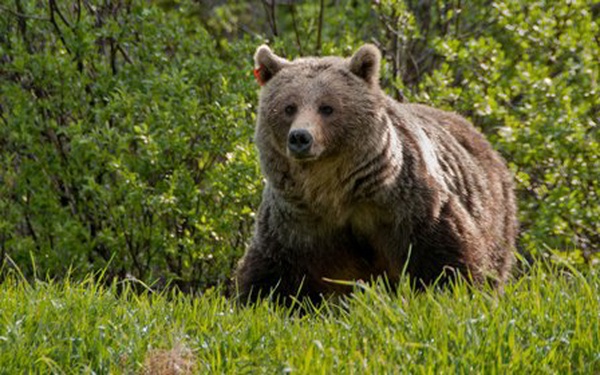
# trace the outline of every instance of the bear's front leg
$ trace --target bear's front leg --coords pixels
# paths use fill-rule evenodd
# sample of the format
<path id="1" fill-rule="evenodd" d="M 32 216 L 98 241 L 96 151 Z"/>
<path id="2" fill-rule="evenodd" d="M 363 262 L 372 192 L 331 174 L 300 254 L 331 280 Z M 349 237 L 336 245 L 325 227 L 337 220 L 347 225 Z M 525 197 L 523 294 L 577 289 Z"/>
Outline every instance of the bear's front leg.
<path id="1" fill-rule="evenodd" d="M 301 299 L 304 297 L 311 297 L 309 288 L 305 281 L 305 276 L 298 273 L 298 270 L 293 269 L 288 261 L 284 259 L 274 259 L 273 257 L 267 256 L 257 244 L 253 244 L 249 249 L 238 265 L 234 278 L 235 288 L 237 288 L 237 297 L 243 303 L 253 303 L 262 298 L 269 298 L 285 305 L 291 305 L 293 296 Z M 269 247 L 275 245 L 270 242 Z"/>

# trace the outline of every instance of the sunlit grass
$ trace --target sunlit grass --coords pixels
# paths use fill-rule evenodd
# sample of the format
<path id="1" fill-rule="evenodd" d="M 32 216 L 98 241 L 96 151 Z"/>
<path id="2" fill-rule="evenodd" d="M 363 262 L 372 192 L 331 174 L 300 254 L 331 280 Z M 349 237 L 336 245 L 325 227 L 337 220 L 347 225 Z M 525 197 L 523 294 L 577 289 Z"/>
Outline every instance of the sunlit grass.
<path id="1" fill-rule="evenodd" d="M 0 289 L 0 373 L 135 373 L 151 362 L 152 357 L 181 353 L 197 373 L 278 373 L 290 371 L 294 373 L 466 373 L 598 373 L 600 369 L 600 277 L 597 270 L 590 269 L 581 273 L 573 269 L 559 271 L 541 265 L 507 285 L 502 296 L 490 290 L 473 290 L 463 283 L 447 290 L 412 293 L 407 282 L 400 285 L 397 295 L 387 294 L 377 287 L 358 285 L 355 297 L 315 307 L 311 313 L 300 315 L 265 303 L 249 308 L 238 308 L 216 291 L 210 291 L 198 297 L 175 292 L 135 294 L 131 283 L 105 285 L 89 280 L 78 282 L 23 282 L 17 273 L 5 271 L 5 280 Z"/>

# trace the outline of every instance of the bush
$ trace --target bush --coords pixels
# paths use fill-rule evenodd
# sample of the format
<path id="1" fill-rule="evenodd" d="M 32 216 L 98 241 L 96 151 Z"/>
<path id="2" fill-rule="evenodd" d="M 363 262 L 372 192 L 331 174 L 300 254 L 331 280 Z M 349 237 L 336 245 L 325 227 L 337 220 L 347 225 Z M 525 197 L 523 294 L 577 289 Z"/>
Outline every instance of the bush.
<path id="1" fill-rule="evenodd" d="M 182 10 L 172 13 L 137 1 L 125 6 L 120 2 L 108 2 L 98 6 L 80 2 L 64 7 L 54 2 L 18 1 L 16 10 L 1 13 L 1 67 L 0 188 L 1 202 L 0 246 L 29 276 L 35 271 L 55 277 L 70 272 L 79 276 L 108 266 L 109 275 L 138 278 L 146 281 L 175 279 L 180 287 L 204 287 L 226 279 L 235 258 L 242 252 L 249 235 L 251 217 L 257 203 L 260 182 L 251 138 L 256 90 L 249 67 L 251 51 L 234 44 L 216 46 L 211 36 Z"/>
<path id="2" fill-rule="evenodd" d="M 382 86 L 400 100 L 421 102 L 460 112 L 482 129 L 508 161 L 515 174 L 520 201 L 523 249 L 539 254 L 554 249 L 588 260 L 599 250 L 600 238 L 600 150 L 598 145 L 600 56 L 599 4 L 588 0 L 562 2 L 478 1 L 462 7 L 460 2 L 401 0 L 359 1 L 263 1 L 262 7 L 250 2 L 139 1 L 69 2 L 17 0 L 10 6 L 0 6 L 0 231 L 0 249 L 3 260 L 7 255 L 29 276 L 81 275 L 106 268 L 109 276 L 134 277 L 149 282 L 172 280 L 183 289 L 202 288 L 224 282 L 247 243 L 262 188 L 252 138 L 257 89 L 251 71 L 254 47 L 268 40 L 282 56 L 339 54 L 348 56 L 362 42 L 374 42 L 385 52 Z"/>
<path id="3" fill-rule="evenodd" d="M 435 1 L 426 8 L 413 1 L 384 1 L 377 7 L 387 28 L 402 36 L 399 48 L 403 51 L 396 63 L 400 68 L 394 84 L 412 100 L 456 111 L 468 117 L 483 130 L 508 161 L 515 175 L 519 194 L 521 221 L 521 244 L 526 251 L 539 254 L 547 252 L 548 248 L 576 253 L 588 259 L 600 250 L 600 158 L 599 134 L 600 118 L 599 68 L 600 48 L 598 16 L 599 4 L 594 5 L 589 1 L 548 2 L 511 0 L 500 2 L 480 1 L 466 8 L 456 8 L 441 1 Z M 395 13 L 403 15 L 408 21 L 398 22 L 391 16 Z"/>

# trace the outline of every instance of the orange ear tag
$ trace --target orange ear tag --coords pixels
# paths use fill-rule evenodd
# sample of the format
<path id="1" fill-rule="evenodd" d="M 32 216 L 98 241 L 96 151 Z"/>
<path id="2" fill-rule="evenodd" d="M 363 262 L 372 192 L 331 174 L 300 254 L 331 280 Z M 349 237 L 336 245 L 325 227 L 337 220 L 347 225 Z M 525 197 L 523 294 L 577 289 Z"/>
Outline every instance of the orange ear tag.
<path id="1" fill-rule="evenodd" d="M 263 68 L 263 66 L 262 65 L 257 68 L 254 69 L 253 72 L 256 79 L 256 80 L 260 86 L 263 86 L 264 84 L 260 73 Z"/>

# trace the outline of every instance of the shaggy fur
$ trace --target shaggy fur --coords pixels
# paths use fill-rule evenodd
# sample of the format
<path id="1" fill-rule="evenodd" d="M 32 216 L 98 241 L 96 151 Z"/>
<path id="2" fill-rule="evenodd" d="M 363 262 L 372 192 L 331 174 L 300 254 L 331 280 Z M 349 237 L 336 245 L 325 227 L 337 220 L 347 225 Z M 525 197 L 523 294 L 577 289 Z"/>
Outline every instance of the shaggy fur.
<path id="1" fill-rule="evenodd" d="M 458 273 L 477 283 L 488 280 L 499 286 L 505 281 L 512 265 L 517 225 L 512 178 L 503 160 L 475 128 L 461 116 L 421 105 L 401 104 L 386 96 L 379 86 L 380 51 L 372 45 L 364 45 L 349 60 L 337 57 L 305 58 L 289 61 L 277 56 L 266 46 L 259 47 L 255 56 L 260 81 L 265 84 L 261 91 L 255 139 L 259 152 L 262 171 L 267 181 L 257 218 L 254 240 L 239 264 L 234 277 L 241 298 L 254 300 L 259 293 L 273 292 L 276 297 L 295 295 L 317 299 L 327 295 L 348 293 L 351 288 L 327 280 L 367 280 L 384 274 L 394 286 L 404 267 L 417 287 L 446 282 Z M 310 147 L 301 153 L 293 151 L 290 136 L 295 130 L 310 134 Z"/>

